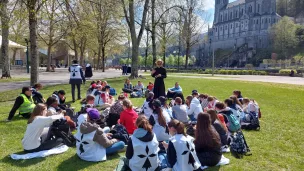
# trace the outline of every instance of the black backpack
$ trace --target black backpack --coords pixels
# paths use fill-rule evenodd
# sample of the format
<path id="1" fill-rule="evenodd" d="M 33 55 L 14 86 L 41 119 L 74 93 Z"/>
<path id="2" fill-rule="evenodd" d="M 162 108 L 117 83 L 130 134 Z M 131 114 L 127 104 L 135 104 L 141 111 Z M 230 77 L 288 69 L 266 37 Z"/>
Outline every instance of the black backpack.
<path id="1" fill-rule="evenodd" d="M 230 148 L 231 154 L 235 157 L 239 159 L 242 158 L 245 154 L 246 156 L 251 155 L 249 146 L 247 144 L 244 136 L 241 130 L 234 133 L 230 136 L 231 141 L 230 144 Z"/>
<path id="2" fill-rule="evenodd" d="M 112 130 L 109 132 L 113 134 L 112 138 L 115 138 L 119 140 L 125 142 L 123 143 L 127 144 L 129 139 L 130 138 L 128 133 L 126 129 L 123 125 L 120 124 L 116 124 Z"/>
<path id="3" fill-rule="evenodd" d="M 52 136 L 55 136 L 55 138 L 62 138 L 64 142 L 67 146 L 72 147 L 76 146 L 76 140 L 70 130 L 70 126 L 68 125 L 66 120 L 65 119 L 61 119 L 59 120 L 55 120 L 57 121 L 53 122 L 52 126 L 50 127 Z"/>
<path id="4" fill-rule="evenodd" d="M 260 129 L 260 125 L 258 116 L 255 112 L 251 112 L 247 115 L 249 115 L 250 121 L 249 123 L 242 123 L 241 128 L 247 130 L 255 130 L 259 131 Z"/>

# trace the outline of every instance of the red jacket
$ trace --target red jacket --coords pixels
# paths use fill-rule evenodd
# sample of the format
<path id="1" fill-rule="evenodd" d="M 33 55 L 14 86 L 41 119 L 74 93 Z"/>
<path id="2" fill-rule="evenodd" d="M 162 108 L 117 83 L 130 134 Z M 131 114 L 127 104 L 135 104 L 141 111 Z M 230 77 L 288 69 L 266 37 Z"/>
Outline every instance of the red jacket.
<path id="1" fill-rule="evenodd" d="M 122 111 L 120 115 L 120 118 L 119 123 L 125 126 L 129 134 L 133 134 L 134 130 L 137 129 L 137 128 L 135 124 L 138 117 L 138 114 L 132 109 L 127 109 L 123 111 Z"/>

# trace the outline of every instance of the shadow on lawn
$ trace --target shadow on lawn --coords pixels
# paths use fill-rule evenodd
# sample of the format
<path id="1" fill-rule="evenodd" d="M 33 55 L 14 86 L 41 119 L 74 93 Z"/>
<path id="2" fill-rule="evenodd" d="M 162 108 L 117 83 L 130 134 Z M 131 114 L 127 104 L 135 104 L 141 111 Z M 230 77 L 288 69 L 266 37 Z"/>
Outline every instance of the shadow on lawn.
<path id="1" fill-rule="evenodd" d="M 45 160 L 45 158 L 36 158 L 28 160 L 14 160 L 9 157 L 11 156 L 7 156 L 5 157 L 0 160 L 1 162 L 9 164 L 14 166 L 21 167 L 27 167 L 33 165 L 34 165 Z M 24 152 L 22 151 L 20 152 L 14 153 L 17 154 L 24 154 Z"/>
<path id="2" fill-rule="evenodd" d="M 81 170 L 87 167 L 101 163 L 99 162 L 90 162 L 82 160 L 76 154 L 70 157 L 70 158 L 65 160 L 58 166 L 57 170 L 71 170 L 69 169 L 77 170 Z M 120 156 L 117 154 L 112 154 L 114 155 L 107 156 L 107 161 L 108 161 L 115 158 L 119 158 Z"/>

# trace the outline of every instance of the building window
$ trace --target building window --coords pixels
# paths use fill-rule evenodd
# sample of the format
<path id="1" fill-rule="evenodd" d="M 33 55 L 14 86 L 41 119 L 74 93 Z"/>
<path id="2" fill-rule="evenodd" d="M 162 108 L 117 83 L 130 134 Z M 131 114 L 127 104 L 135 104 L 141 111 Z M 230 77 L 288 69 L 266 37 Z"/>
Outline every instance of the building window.
<path id="1" fill-rule="evenodd" d="M 221 20 L 219 21 L 223 22 L 223 16 L 221 14 Z"/>
<path id="2" fill-rule="evenodd" d="M 216 31 L 217 33 L 217 29 L 216 27 Z"/>
<path id="3" fill-rule="evenodd" d="M 233 26 L 231 23 L 231 28 L 232 30 Z"/>
<path id="4" fill-rule="evenodd" d="M 238 23 L 236 23 L 236 27 L 238 27 Z"/>
<path id="5" fill-rule="evenodd" d="M 259 14 L 260 10 L 260 4 L 258 4 L 258 11 L 257 11 Z"/>
<path id="6" fill-rule="evenodd" d="M 228 28 L 226 24 L 225 30 L 228 30 L 226 29 Z"/>
<path id="7" fill-rule="evenodd" d="M 259 20 L 257 20 L 257 24 L 259 24 Z"/>
<path id="8" fill-rule="evenodd" d="M 269 23 L 271 23 L 271 19 L 269 17 Z"/>

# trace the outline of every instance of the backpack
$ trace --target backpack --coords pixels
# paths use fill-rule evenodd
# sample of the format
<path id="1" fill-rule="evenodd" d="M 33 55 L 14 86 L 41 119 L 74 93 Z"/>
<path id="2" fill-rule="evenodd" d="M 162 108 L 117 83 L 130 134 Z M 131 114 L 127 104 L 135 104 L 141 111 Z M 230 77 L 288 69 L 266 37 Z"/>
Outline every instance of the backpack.
<path id="1" fill-rule="evenodd" d="M 244 136 L 242 132 L 243 131 L 238 131 L 236 132 L 230 136 L 231 140 L 230 145 L 230 149 L 231 153 L 234 157 L 239 158 L 237 159 L 243 158 L 244 155 L 249 156 L 247 155 L 251 155 L 249 146 L 247 144 Z"/>
<path id="2" fill-rule="evenodd" d="M 64 142 L 67 146 L 72 147 L 76 146 L 76 140 L 74 136 L 73 135 L 70 130 L 70 126 L 68 125 L 66 120 L 65 119 L 61 119 L 59 120 L 55 120 L 57 121 L 53 122 L 52 126 L 50 127 L 51 133 L 56 138 L 62 138 Z"/>
<path id="3" fill-rule="evenodd" d="M 117 95 L 115 88 L 110 88 L 109 96 L 110 95 L 114 96 Z"/>
<path id="4" fill-rule="evenodd" d="M 222 114 L 225 115 L 228 120 L 228 129 L 230 132 L 234 132 L 238 131 L 241 127 L 239 120 L 236 118 L 234 114 L 228 114 L 230 115 Z"/>
<path id="5" fill-rule="evenodd" d="M 230 110 L 234 113 L 232 114 L 238 119 L 239 123 L 241 119 L 240 119 L 242 115 L 241 111 L 237 109 L 235 110 L 236 109 L 232 109 Z"/>
<path id="6" fill-rule="evenodd" d="M 258 116 L 255 112 L 251 112 L 248 114 L 247 115 L 249 118 L 250 122 L 244 123 L 243 122 L 241 128 L 247 130 L 260 130 L 260 125 L 259 121 Z"/>
<path id="7" fill-rule="evenodd" d="M 130 138 L 128 133 L 126 129 L 123 125 L 119 124 L 116 124 L 112 130 L 109 132 L 113 134 L 112 137 L 113 138 L 115 138 L 122 141 L 126 144 L 128 143 L 129 139 Z"/>

